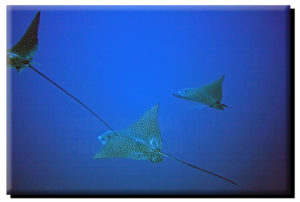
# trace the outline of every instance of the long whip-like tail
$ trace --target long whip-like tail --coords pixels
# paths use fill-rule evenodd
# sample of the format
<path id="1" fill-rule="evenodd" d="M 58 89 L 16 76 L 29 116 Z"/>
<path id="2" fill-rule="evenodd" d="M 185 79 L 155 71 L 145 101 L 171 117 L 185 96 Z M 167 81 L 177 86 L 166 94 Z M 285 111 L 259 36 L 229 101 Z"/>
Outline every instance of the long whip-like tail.
<path id="1" fill-rule="evenodd" d="M 94 116 L 100 121 L 110 130 L 114 133 L 115 133 L 111 126 L 107 123 L 96 113 L 92 110 L 86 105 L 70 93 L 59 85 L 49 78 L 35 68 L 30 64 L 28 64 L 29 67 L 37 73 L 46 79 L 53 84 L 59 89 L 70 97 L 81 105 Z"/>
<path id="2" fill-rule="evenodd" d="M 204 169 L 198 167 L 184 161 L 178 159 L 174 157 L 160 151 L 156 150 L 155 151 L 164 156 L 179 162 L 188 166 L 199 170 L 215 176 L 226 181 L 231 183 L 235 185 L 237 185 L 237 183 L 227 178 L 217 174 Z"/>
<path id="3" fill-rule="evenodd" d="M 96 113 L 92 110 L 86 105 L 77 98 L 70 93 L 52 80 L 39 71 L 30 64 L 28 64 L 29 67 L 37 73 L 43 77 L 54 85 L 63 92 L 81 105 L 88 111 L 93 115 L 100 121 L 110 130 L 114 133 L 117 134 L 112 128 L 109 124 L 108 124 Z M 155 151 L 164 156 L 179 162 L 188 166 L 199 170 L 215 176 L 219 178 L 229 182 L 235 185 L 237 185 L 237 183 L 229 179 L 222 176 L 209 171 L 198 167 L 181 160 L 162 152 L 157 150 L 155 150 Z"/>

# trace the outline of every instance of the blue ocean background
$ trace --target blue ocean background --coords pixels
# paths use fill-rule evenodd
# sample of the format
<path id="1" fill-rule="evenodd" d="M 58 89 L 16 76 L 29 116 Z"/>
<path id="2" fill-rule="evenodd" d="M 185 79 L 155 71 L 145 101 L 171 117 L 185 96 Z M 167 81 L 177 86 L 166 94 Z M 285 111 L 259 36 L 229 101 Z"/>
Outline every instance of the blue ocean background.
<path id="1" fill-rule="evenodd" d="M 290 190 L 290 142 L 289 85 L 290 80 L 289 41 L 289 6 L 241 7 L 229 7 L 177 6 L 173 7 L 111 6 L 83 6 L 79 7 L 63 6 L 9 6 L 7 10 L 8 24 L 7 32 L 8 40 L 7 48 L 11 48 L 23 35 L 37 12 L 41 10 L 39 33 L 39 47 L 34 59 L 36 68 L 59 84 L 89 106 L 116 130 L 124 129 L 135 121 L 154 105 L 160 102 L 159 121 L 163 143 L 163 151 L 178 158 L 236 181 L 238 186 L 166 158 L 160 164 L 154 164 L 149 161 L 138 161 L 126 159 L 112 159 L 94 160 L 93 156 L 103 147 L 97 137 L 108 129 L 77 103 L 29 68 L 20 73 L 13 69 L 7 69 L 8 86 L 7 90 L 8 144 L 8 192 L 31 194 L 45 193 L 84 194 L 266 194 L 284 194 Z M 230 106 L 223 111 L 205 107 L 201 110 L 190 109 L 195 103 L 172 96 L 174 92 L 187 87 L 197 87 L 214 81 L 225 73 L 223 88 L 223 103 Z"/>

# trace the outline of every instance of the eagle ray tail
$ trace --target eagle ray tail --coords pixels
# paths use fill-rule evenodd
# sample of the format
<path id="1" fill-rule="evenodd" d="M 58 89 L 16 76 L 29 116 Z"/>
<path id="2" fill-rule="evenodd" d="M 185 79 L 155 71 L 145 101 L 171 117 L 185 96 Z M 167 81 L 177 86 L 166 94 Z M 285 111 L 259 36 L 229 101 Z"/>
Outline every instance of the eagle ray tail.
<path id="1" fill-rule="evenodd" d="M 235 185 L 237 185 L 237 183 L 227 178 L 217 174 L 204 169 L 198 167 L 184 161 L 178 159 L 174 157 L 160 151 L 156 150 L 158 153 L 164 156 L 179 162 L 188 166 L 199 170 L 215 176 L 226 181 L 231 183 Z"/>
<path id="2" fill-rule="evenodd" d="M 100 121 L 110 130 L 114 133 L 115 133 L 111 126 L 104 121 L 101 117 L 86 105 L 70 93 L 59 85 L 49 78 L 35 68 L 30 64 L 29 63 L 29 67 L 37 73 L 43 77 L 54 85 L 70 97 L 81 105 L 94 116 Z"/>

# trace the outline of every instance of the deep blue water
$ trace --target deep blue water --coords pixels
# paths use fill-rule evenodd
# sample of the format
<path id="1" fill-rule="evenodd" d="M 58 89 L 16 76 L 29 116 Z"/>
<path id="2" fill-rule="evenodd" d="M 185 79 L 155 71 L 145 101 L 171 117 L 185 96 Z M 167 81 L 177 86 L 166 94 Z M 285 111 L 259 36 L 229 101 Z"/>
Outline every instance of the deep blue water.
<path id="1" fill-rule="evenodd" d="M 58 83 L 94 110 L 116 130 L 126 128 L 156 103 L 160 103 L 159 120 L 163 142 L 163 151 L 205 169 L 210 170 L 236 181 L 239 185 L 235 186 L 227 182 L 183 165 L 173 160 L 164 158 L 163 162 L 155 165 L 149 161 L 138 161 L 126 159 L 116 159 L 94 160 L 92 156 L 100 150 L 102 146 L 97 137 L 108 129 L 83 108 L 31 69 L 26 69 L 20 73 L 13 69 L 7 69 L 8 83 L 8 172 L 8 191 L 15 193 L 142 193 L 237 194 L 246 193 L 283 194 L 289 189 L 289 79 L 289 7 L 179 7 L 36 7 L 8 6 L 8 48 L 12 47 L 23 35 L 37 11 L 41 11 L 39 34 L 39 48 L 34 59 L 36 68 Z M 171 93 L 186 87 L 195 87 L 207 84 L 217 79 L 225 73 L 223 88 L 223 103 L 230 106 L 223 111 L 206 107 L 199 111 L 190 108 L 194 103 L 173 97 Z"/>

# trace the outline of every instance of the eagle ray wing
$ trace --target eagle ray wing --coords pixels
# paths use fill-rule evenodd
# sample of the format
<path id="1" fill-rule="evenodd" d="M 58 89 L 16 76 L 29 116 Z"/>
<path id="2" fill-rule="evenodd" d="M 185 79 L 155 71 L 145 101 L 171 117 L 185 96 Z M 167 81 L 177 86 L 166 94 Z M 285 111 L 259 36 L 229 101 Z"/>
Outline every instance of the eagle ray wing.
<path id="1" fill-rule="evenodd" d="M 157 104 L 143 114 L 144 115 L 126 129 L 122 131 L 121 132 L 122 135 L 130 137 L 134 139 L 142 141 L 148 144 L 153 148 L 160 150 L 162 147 L 162 142 L 159 125 L 158 120 L 158 118 L 159 104 Z"/>
<path id="2" fill-rule="evenodd" d="M 203 86 L 197 89 L 198 93 L 202 94 L 208 97 L 217 101 L 221 101 L 222 99 L 222 87 L 224 78 L 224 74 L 222 77 L 210 84 Z"/>
<path id="3" fill-rule="evenodd" d="M 94 159 L 111 158 L 125 158 L 137 160 L 145 160 L 147 159 L 143 154 L 139 144 L 136 142 L 127 137 L 121 136 L 117 135 L 119 136 L 114 136 L 109 139 L 106 144 L 104 144 L 102 148 L 94 157 Z"/>
<path id="4" fill-rule="evenodd" d="M 9 50 L 10 51 L 22 57 L 27 57 L 32 58 L 34 54 L 37 49 L 38 43 L 38 32 L 40 17 L 40 12 L 38 12 L 28 28 L 26 32 L 23 36 L 14 47 Z"/>

